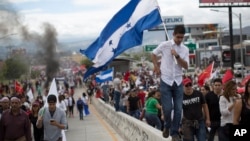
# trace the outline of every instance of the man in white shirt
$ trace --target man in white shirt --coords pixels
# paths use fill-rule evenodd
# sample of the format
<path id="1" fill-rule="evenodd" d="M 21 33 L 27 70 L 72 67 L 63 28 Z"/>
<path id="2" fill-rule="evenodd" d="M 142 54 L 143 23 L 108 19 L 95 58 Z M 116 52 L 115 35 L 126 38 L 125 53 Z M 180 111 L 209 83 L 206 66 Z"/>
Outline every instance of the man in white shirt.
<path id="1" fill-rule="evenodd" d="M 182 77 L 183 73 L 181 68 L 188 69 L 189 59 L 189 50 L 186 46 L 181 43 L 184 37 L 185 31 L 185 27 L 182 25 L 177 25 L 174 30 L 173 35 L 173 40 L 165 41 L 159 44 L 156 49 L 153 50 L 152 55 L 152 60 L 154 65 L 154 69 L 155 73 L 161 77 L 160 86 L 161 98 L 163 110 L 164 118 L 164 124 L 163 137 L 168 139 L 169 133 L 169 129 L 173 141 L 179 141 L 180 139 L 178 130 L 179 130 L 182 111 L 183 92 Z M 171 113 L 173 107 L 174 111 L 173 121 L 171 121 Z M 158 63 L 158 58 L 161 54 L 161 64 Z M 173 99 L 173 104 L 171 103 Z"/>
<path id="2" fill-rule="evenodd" d="M 120 73 L 116 73 L 116 76 L 113 81 L 114 91 L 114 96 L 115 106 L 114 104 L 115 108 L 115 111 L 119 111 L 120 110 L 119 107 L 120 100 L 122 88 L 121 79 L 122 75 Z"/>

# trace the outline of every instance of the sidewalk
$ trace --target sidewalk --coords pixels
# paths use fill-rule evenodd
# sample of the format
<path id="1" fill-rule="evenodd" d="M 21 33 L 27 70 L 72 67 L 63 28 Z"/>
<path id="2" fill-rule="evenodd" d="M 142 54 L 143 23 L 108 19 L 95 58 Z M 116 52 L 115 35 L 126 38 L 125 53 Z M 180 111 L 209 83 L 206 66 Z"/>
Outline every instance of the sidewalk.
<path id="1" fill-rule="evenodd" d="M 103 120 L 102 116 L 98 113 L 93 105 L 89 104 L 89 107 L 90 115 L 84 117 L 84 120 L 79 120 L 79 117 L 75 106 L 74 114 L 74 118 L 68 118 L 69 130 L 65 132 L 67 141 L 80 141 L 78 140 L 85 141 L 124 141 L 105 120 Z M 76 101 L 81 94 L 82 94 L 83 88 L 79 89 L 80 88 L 76 88 L 74 97 Z"/>

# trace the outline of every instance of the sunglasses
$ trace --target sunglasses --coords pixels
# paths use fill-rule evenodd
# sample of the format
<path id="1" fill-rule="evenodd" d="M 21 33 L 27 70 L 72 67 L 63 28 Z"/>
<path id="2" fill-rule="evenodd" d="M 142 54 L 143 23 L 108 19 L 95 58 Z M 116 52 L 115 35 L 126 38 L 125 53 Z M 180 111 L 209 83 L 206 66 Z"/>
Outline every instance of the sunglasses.
<path id="1" fill-rule="evenodd" d="M 190 83 L 186 85 L 184 86 L 186 87 L 191 87 L 193 85 Z"/>

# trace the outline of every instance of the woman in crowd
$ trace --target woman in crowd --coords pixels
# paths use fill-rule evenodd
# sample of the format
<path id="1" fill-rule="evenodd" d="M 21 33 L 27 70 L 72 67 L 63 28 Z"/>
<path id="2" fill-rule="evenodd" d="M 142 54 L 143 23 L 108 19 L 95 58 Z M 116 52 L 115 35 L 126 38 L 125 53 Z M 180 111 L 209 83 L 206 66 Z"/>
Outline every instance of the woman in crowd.
<path id="1" fill-rule="evenodd" d="M 43 130 L 43 126 L 42 128 L 38 128 L 37 129 L 36 124 L 38 117 L 38 113 L 40 109 L 40 104 L 38 102 L 35 102 L 32 104 L 31 113 L 29 114 L 29 118 L 33 126 L 33 132 L 34 140 L 37 141 L 43 141 L 43 133 L 44 135 Z"/>
<path id="2" fill-rule="evenodd" d="M 205 86 L 202 86 L 200 90 L 203 95 L 206 96 L 206 94 L 210 92 L 210 87 L 207 85 L 203 85 Z"/>
<path id="3" fill-rule="evenodd" d="M 219 137 L 224 141 L 229 141 L 229 128 L 231 124 L 232 126 L 233 120 L 233 116 L 235 104 L 236 99 L 239 99 L 241 95 L 237 94 L 237 86 L 235 81 L 231 80 L 225 84 L 224 91 L 222 96 L 220 96 L 219 103 L 221 115 L 221 128 L 219 132 Z"/>
<path id="4" fill-rule="evenodd" d="M 65 111 L 66 114 L 67 112 L 67 107 L 64 101 L 65 98 L 64 95 L 60 95 L 58 96 L 59 102 L 59 108 L 60 108 L 64 111 Z"/>
<path id="5" fill-rule="evenodd" d="M 88 97 L 85 92 L 84 94 L 83 92 L 82 97 L 83 95 L 82 100 L 84 104 L 83 111 L 83 115 L 86 116 L 90 114 L 89 110 L 88 101 L 89 103 L 88 98 Z"/>
<path id="6" fill-rule="evenodd" d="M 250 117 L 250 78 L 245 85 L 245 92 L 242 99 L 237 99 L 235 105 L 234 113 L 233 124 L 236 125 L 242 125 L 246 127 L 249 127 L 250 125 L 250 119 L 249 121 Z"/>
<path id="7" fill-rule="evenodd" d="M 160 99 L 160 92 L 158 91 L 153 91 L 149 93 L 145 104 L 145 118 L 148 124 L 152 126 L 157 128 L 157 129 L 161 130 L 162 126 L 161 121 L 158 116 L 158 110 L 162 111 L 161 110 L 161 108 L 162 108 L 157 99 Z"/>

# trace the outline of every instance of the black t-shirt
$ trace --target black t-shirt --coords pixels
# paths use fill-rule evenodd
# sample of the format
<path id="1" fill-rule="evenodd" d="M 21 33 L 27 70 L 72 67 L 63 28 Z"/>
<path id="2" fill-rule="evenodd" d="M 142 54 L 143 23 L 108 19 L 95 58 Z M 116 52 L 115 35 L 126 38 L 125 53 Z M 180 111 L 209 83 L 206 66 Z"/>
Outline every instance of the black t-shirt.
<path id="1" fill-rule="evenodd" d="M 242 109 L 241 114 L 240 125 L 243 125 L 249 127 L 250 125 L 250 118 L 249 120 L 250 114 L 250 108 L 246 106 L 248 105 L 247 104 L 244 99 L 243 101 L 242 99 Z"/>
<path id="2" fill-rule="evenodd" d="M 208 107 L 210 118 L 211 121 L 220 121 L 221 113 L 220 114 L 219 101 L 219 96 L 217 95 L 212 91 L 208 93 L 208 95 L 207 93 L 205 97 Z"/>
<path id="3" fill-rule="evenodd" d="M 204 97 L 202 93 L 198 91 L 194 90 L 192 94 L 190 95 L 185 95 L 184 93 L 183 100 L 183 114 L 185 115 L 183 115 L 186 119 L 191 120 L 198 120 L 203 119 L 202 104 L 205 104 L 206 102 Z"/>
<path id="4" fill-rule="evenodd" d="M 129 109 L 130 111 L 134 111 L 139 109 L 138 104 L 138 103 L 140 99 L 140 98 L 136 96 L 135 97 L 131 97 L 131 95 L 128 99 L 129 105 Z"/>

